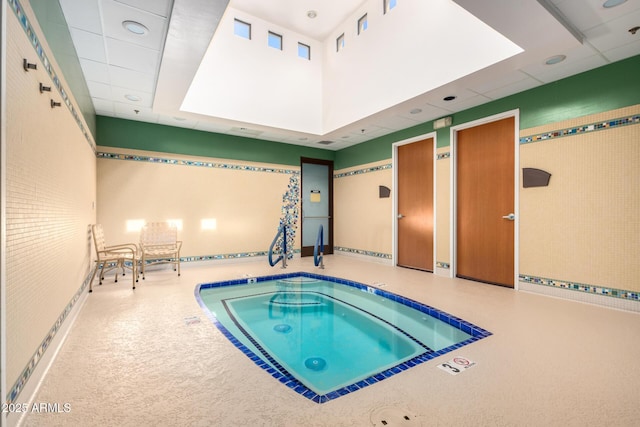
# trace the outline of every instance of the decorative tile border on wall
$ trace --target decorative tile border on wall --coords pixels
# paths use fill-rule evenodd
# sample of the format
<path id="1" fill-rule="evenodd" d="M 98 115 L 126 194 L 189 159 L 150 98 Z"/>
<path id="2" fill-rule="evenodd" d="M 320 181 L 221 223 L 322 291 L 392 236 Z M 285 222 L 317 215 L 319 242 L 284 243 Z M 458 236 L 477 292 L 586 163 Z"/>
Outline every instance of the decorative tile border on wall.
<path id="1" fill-rule="evenodd" d="M 393 255 L 388 254 L 370 251 L 361 250 L 357 249 L 347 248 L 336 246 L 334 246 L 334 250 L 337 251 L 349 253 L 354 254 L 369 256 L 384 259 L 391 259 Z"/>
<path id="2" fill-rule="evenodd" d="M 531 284 L 551 287 L 576 291 L 591 294 L 629 300 L 640 301 L 640 293 L 631 291 L 623 290 L 607 287 L 590 285 L 579 283 L 551 279 L 525 275 L 520 275 L 519 280 Z"/>
<path id="3" fill-rule="evenodd" d="M 64 322 L 88 285 L 93 276 L 93 270 L 91 270 L 85 278 L 82 284 L 60 315 L 57 320 L 43 340 L 38 348 L 6 396 L 5 403 L 8 405 L 15 403 L 17 398 L 21 392 L 48 348 L 50 344 L 62 326 Z"/>
<path id="4" fill-rule="evenodd" d="M 9 5 L 13 10 L 17 18 L 30 41 L 44 68 L 48 73 L 59 93 L 64 103 L 68 108 L 75 120 L 80 130 L 93 151 L 96 151 L 95 143 L 89 133 L 85 128 L 81 118 L 81 114 L 72 103 L 60 81 L 58 74 L 53 68 L 29 20 L 25 14 L 19 0 L 8 0 Z"/>
<path id="5" fill-rule="evenodd" d="M 633 115 L 611 120 L 558 130 L 534 135 L 522 137 L 520 139 L 520 144 L 524 144 L 544 141 L 564 137 L 578 135 L 586 133 L 620 127 L 629 125 L 640 124 L 640 115 Z"/>
<path id="6" fill-rule="evenodd" d="M 448 159 L 451 157 L 451 153 L 449 152 L 444 152 L 446 153 L 441 153 L 437 154 L 436 159 L 439 160 Z"/>
<path id="7" fill-rule="evenodd" d="M 181 262 L 193 262 L 204 261 L 221 260 L 238 259 L 268 256 L 268 251 L 256 251 L 252 252 L 234 253 L 225 254 L 203 255 L 198 256 L 182 257 L 180 259 Z M 300 253 L 300 249 L 294 249 L 291 253 Z"/>
<path id="8" fill-rule="evenodd" d="M 352 176 L 366 173 L 375 172 L 388 169 L 392 169 L 392 163 L 383 165 L 367 168 L 355 170 L 348 172 L 334 174 L 334 178 L 340 178 Z"/>
<path id="9" fill-rule="evenodd" d="M 246 165 L 231 164 L 200 161 L 187 160 L 158 157 L 144 156 L 124 154 L 97 152 L 95 156 L 99 159 L 123 160 L 130 161 L 145 162 L 172 165 L 200 167 L 222 169 L 258 172 L 263 172 L 287 174 L 299 174 L 299 171 L 290 169 L 283 169 Z"/>
<path id="10" fill-rule="evenodd" d="M 450 269 L 450 264 L 448 263 L 436 261 L 436 266 L 437 268 Z"/>

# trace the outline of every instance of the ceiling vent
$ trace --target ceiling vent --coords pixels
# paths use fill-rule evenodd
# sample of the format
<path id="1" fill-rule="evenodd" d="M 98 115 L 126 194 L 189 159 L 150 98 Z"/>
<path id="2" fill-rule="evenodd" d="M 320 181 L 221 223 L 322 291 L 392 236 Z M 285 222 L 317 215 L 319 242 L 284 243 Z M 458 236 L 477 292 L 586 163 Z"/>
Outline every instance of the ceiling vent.
<path id="1" fill-rule="evenodd" d="M 319 141 L 318 144 L 325 145 L 329 145 L 334 143 L 334 141 L 324 140 L 323 141 Z"/>

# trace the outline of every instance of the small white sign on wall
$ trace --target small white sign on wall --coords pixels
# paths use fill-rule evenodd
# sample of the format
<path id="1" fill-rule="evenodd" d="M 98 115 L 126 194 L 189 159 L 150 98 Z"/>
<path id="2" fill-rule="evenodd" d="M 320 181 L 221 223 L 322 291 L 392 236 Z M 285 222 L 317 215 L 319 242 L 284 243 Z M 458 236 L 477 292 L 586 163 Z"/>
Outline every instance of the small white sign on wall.
<path id="1" fill-rule="evenodd" d="M 441 369 L 453 375 L 457 375 L 462 372 L 474 366 L 475 366 L 476 362 L 475 362 L 463 357 L 458 356 L 444 363 L 436 366 Z"/>

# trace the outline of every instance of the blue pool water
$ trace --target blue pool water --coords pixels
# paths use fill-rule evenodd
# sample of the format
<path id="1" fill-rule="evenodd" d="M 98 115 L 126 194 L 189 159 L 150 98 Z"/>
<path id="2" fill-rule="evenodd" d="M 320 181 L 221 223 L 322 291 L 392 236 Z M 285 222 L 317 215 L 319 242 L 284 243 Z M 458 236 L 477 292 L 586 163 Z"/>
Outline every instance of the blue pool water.
<path id="1" fill-rule="evenodd" d="M 220 330 L 241 350 L 257 364 L 282 383 L 315 402 L 322 403 L 382 380 L 445 353 L 490 335 L 490 333 L 463 320 L 412 300 L 372 287 L 355 282 L 307 273 L 294 273 L 282 275 L 204 284 L 196 286 L 196 298 Z"/>

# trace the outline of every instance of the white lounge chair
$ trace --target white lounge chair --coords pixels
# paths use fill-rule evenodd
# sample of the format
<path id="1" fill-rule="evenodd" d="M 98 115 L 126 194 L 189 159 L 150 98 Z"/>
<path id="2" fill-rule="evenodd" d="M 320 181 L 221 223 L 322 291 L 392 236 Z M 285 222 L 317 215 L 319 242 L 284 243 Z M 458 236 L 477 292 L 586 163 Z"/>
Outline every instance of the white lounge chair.
<path id="1" fill-rule="evenodd" d="M 125 276 L 125 268 L 132 270 L 132 288 L 135 289 L 135 284 L 138 280 L 137 265 L 139 261 L 137 249 L 136 245 L 132 243 L 108 246 L 105 243 L 104 232 L 101 224 L 94 224 L 92 227 L 92 234 L 97 258 L 94 272 L 90 284 L 89 292 L 92 292 L 92 283 L 99 269 L 101 270 L 99 277 L 99 283 L 101 286 L 104 279 L 104 275 L 107 271 L 115 269 L 115 282 L 117 282 L 119 269 L 123 270 L 121 275 Z"/>
<path id="2" fill-rule="evenodd" d="M 177 227 L 167 222 L 153 222 L 147 224 L 142 228 L 140 238 L 141 265 L 142 277 L 145 280 L 145 271 L 147 266 L 156 264 L 169 263 L 174 265 L 174 271 L 178 271 L 178 276 L 180 276 L 180 250 L 182 245 L 181 241 L 177 240 Z"/>

